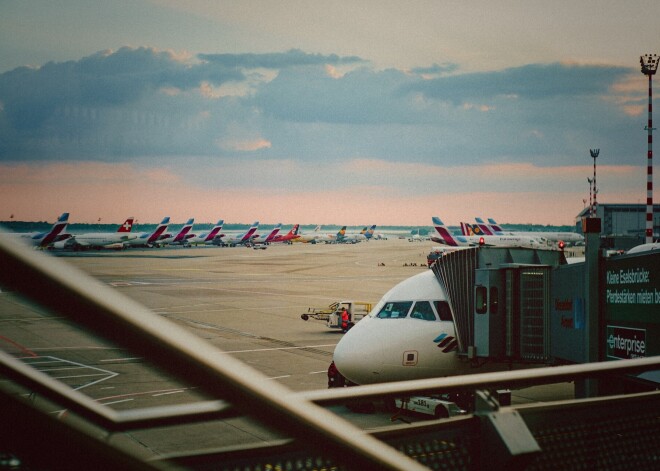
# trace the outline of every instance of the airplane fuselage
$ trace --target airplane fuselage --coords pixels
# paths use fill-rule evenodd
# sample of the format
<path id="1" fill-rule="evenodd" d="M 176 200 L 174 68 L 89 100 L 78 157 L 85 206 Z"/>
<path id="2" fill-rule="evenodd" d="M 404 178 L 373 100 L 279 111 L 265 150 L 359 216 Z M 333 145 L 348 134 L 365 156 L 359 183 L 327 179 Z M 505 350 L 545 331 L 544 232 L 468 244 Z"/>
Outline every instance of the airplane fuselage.
<path id="1" fill-rule="evenodd" d="M 364 318 L 345 334 L 336 347 L 333 359 L 340 373 L 355 384 L 365 384 L 455 375 L 465 373 L 470 368 L 457 355 L 457 342 L 454 325 L 445 295 L 433 272 L 429 270 L 401 282 L 384 295 L 368 316 Z"/>

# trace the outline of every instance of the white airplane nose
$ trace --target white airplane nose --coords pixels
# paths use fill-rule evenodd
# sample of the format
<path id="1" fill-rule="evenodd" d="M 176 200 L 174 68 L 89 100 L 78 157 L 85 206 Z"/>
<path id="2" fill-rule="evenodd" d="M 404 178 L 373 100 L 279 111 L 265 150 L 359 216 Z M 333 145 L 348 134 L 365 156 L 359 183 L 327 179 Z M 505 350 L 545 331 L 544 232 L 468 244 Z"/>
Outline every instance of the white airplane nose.
<path id="1" fill-rule="evenodd" d="M 367 324 L 364 320 L 345 334 L 335 348 L 333 359 L 337 368 L 342 375 L 352 382 L 358 384 L 366 384 L 380 382 L 379 376 L 382 372 L 383 363 L 381 359 L 382 351 L 382 344 L 377 333 L 377 329 L 367 328 Z M 372 325 L 373 321 L 368 323 Z"/>

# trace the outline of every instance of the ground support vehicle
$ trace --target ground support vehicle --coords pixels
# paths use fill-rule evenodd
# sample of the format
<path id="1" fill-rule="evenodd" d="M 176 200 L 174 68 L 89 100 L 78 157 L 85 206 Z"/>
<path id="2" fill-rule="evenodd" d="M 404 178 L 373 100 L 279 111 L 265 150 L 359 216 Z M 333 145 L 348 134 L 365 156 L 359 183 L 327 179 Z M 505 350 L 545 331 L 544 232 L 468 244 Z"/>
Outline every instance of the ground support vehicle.
<path id="1" fill-rule="evenodd" d="M 301 314 L 301 318 L 306 321 L 310 319 L 322 321 L 326 322 L 326 326 L 329 328 L 342 329 L 341 311 L 345 307 L 349 315 L 348 329 L 368 314 L 372 308 L 372 303 L 357 301 L 339 301 L 331 304 L 326 308 L 309 308 L 306 313 Z"/>

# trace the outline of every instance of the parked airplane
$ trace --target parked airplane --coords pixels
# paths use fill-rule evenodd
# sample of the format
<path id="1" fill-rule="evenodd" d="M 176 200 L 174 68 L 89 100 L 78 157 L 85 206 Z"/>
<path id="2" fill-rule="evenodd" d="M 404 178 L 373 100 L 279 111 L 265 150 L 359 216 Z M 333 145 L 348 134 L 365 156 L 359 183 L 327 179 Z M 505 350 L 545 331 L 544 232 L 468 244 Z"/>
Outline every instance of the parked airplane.
<path id="1" fill-rule="evenodd" d="M 148 247 L 159 246 L 162 244 L 160 242 L 161 238 L 167 229 L 170 219 L 169 217 L 165 217 L 154 231 L 150 232 L 144 232 L 137 234 L 136 233 L 137 237 L 126 242 L 126 246 L 139 246 Z"/>
<path id="2" fill-rule="evenodd" d="M 138 235 L 131 233 L 132 226 L 134 221 L 134 217 L 128 217 L 116 232 L 103 232 L 79 234 L 72 234 L 70 238 L 55 244 L 56 248 L 60 243 L 65 247 L 72 247 L 75 249 L 85 248 L 108 249 L 122 249 L 126 247 L 126 243 L 131 240 L 137 239 Z"/>
<path id="3" fill-rule="evenodd" d="M 479 228 L 487 234 L 490 233 L 494 235 L 511 235 L 531 237 L 541 240 L 545 240 L 553 243 L 557 243 L 561 242 L 573 244 L 577 243 L 584 242 L 584 236 L 575 232 L 541 231 L 514 231 L 505 231 L 498 225 L 494 219 L 488 217 L 488 225 L 480 218 L 475 218 Z"/>
<path id="4" fill-rule="evenodd" d="M 292 228 L 287 234 L 283 235 L 277 235 L 269 242 L 278 243 L 286 243 L 290 244 L 294 241 L 299 237 L 298 232 L 299 228 L 299 224 L 295 224 Z"/>
<path id="5" fill-rule="evenodd" d="M 170 234 L 166 234 L 165 237 L 161 237 L 162 243 L 176 245 L 188 245 L 187 240 L 195 236 L 191 232 L 194 222 L 194 218 L 190 218 L 172 239 Z"/>
<path id="6" fill-rule="evenodd" d="M 358 233 L 348 233 L 344 232 L 343 234 L 337 236 L 336 241 L 338 243 L 350 243 L 352 244 L 368 240 L 367 235 L 368 230 L 368 226 L 366 226 Z M 375 224 L 373 227 L 375 230 Z"/>
<path id="7" fill-rule="evenodd" d="M 537 248 L 541 246 L 538 240 L 532 237 L 508 235 L 472 236 L 452 235 L 450 231 L 438 217 L 434 216 L 432 219 L 437 236 L 431 236 L 431 240 L 437 243 L 449 246 L 476 246 L 480 245 L 493 246 L 509 246 L 520 247 Z"/>
<path id="8" fill-rule="evenodd" d="M 6 233 L 6 235 L 19 238 L 21 240 L 35 247 L 46 248 L 57 242 L 62 241 L 70 237 L 70 235 L 64 232 L 68 224 L 69 213 L 65 212 L 58 218 L 49 231 L 42 232 L 22 233 Z"/>
<path id="9" fill-rule="evenodd" d="M 424 239 L 420 234 L 420 230 L 419 228 L 417 229 L 412 231 L 408 239 L 409 242 L 420 242 L 424 241 Z"/>
<path id="10" fill-rule="evenodd" d="M 220 239 L 216 238 L 214 244 L 225 246 L 229 246 L 244 245 L 250 243 L 253 238 L 258 237 L 258 234 L 256 234 L 259 224 L 256 220 L 252 225 L 246 232 L 239 234 L 224 234 Z"/>
<path id="11" fill-rule="evenodd" d="M 432 271 L 428 270 L 403 281 L 388 291 L 367 316 L 349 330 L 335 347 L 333 359 L 339 372 L 353 383 L 362 384 L 418 379 L 463 374 L 472 368 L 469 362 L 463 362 L 455 352 L 458 346 L 451 311 L 444 291 Z"/>
<path id="12" fill-rule="evenodd" d="M 323 236 L 320 232 L 321 226 L 317 225 L 314 230 L 314 231 L 306 233 L 299 233 L 297 238 L 292 241 L 294 242 L 310 243 L 315 244 L 323 238 Z"/>
<path id="13" fill-rule="evenodd" d="M 376 226 L 376 224 L 374 224 L 366 231 L 365 236 L 367 240 L 369 240 L 373 238 L 375 232 Z"/>
<path id="14" fill-rule="evenodd" d="M 195 234 L 187 240 L 188 244 L 193 245 L 204 244 L 208 245 L 213 243 L 214 239 L 221 236 L 221 232 L 224 222 L 221 218 L 216 224 L 210 231 L 204 232 L 199 234 Z"/>
<path id="15" fill-rule="evenodd" d="M 337 243 L 345 237 L 346 231 L 346 226 L 342 226 L 338 232 L 333 234 L 334 233 L 327 233 L 319 240 L 321 240 L 327 244 L 332 243 Z"/>
<path id="16" fill-rule="evenodd" d="M 255 235 L 257 236 L 253 237 L 251 242 L 254 244 L 268 244 L 274 241 L 281 229 L 282 225 L 281 223 L 278 223 L 271 231 L 267 236 Z"/>

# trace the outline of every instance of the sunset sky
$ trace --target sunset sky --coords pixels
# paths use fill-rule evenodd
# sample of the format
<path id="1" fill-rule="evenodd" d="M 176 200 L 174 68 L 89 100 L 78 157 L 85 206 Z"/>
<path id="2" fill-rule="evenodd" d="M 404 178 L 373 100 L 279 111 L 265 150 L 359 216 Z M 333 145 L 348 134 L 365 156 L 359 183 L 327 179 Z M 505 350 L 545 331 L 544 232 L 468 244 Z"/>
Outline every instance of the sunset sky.
<path id="1" fill-rule="evenodd" d="M 598 148 L 598 201 L 610 203 L 645 203 L 648 81 L 638 68 L 641 53 L 660 53 L 660 3 L 656 1 L 422 1 L 209 1 L 205 0 L 29 1 L 0 0 L 0 220 L 53 220 L 64 211 L 71 212 L 70 222 L 122 222 L 128 215 L 150 223 L 169 215 L 176 224 L 193 216 L 198 223 L 211 221 L 355 225 L 429 225 L 434 214 L 450 225 L 479 216 L 493 217 L 502 223 L 571 224 L 588 199 L 593 162 L 588 149 Z"/>

